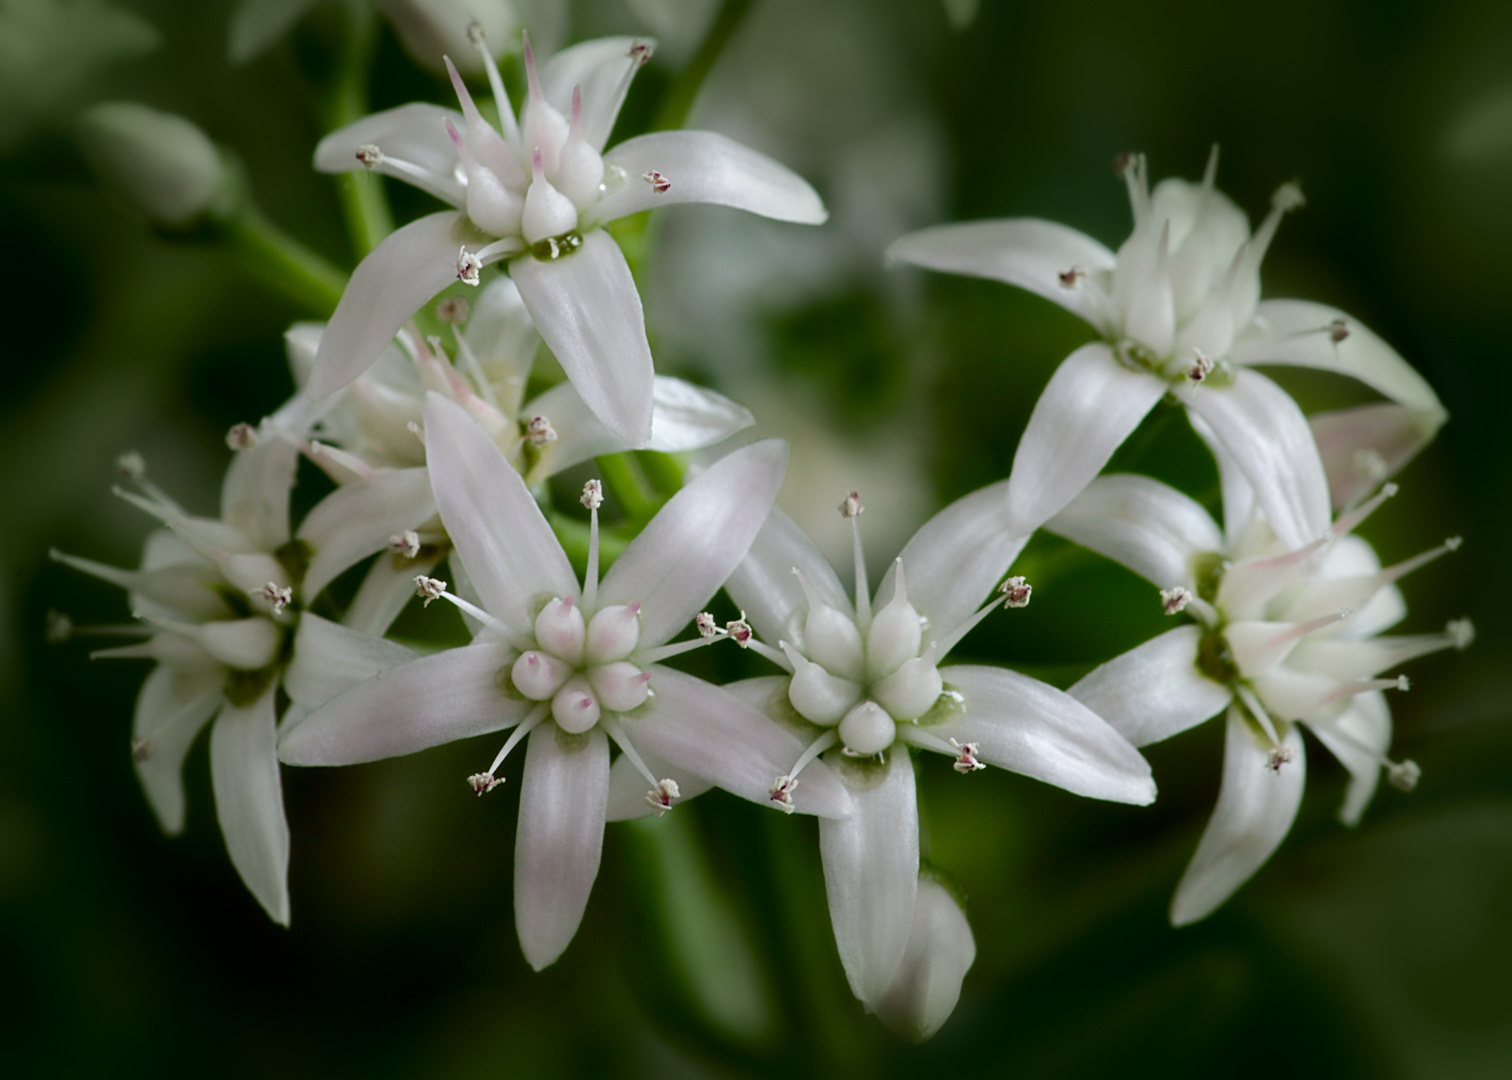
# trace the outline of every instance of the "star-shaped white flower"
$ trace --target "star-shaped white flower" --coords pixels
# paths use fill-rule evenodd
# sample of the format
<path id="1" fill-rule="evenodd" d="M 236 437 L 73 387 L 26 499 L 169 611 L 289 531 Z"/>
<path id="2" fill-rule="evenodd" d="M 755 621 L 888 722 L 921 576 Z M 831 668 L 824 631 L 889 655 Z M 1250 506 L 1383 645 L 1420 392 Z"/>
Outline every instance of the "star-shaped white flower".
<path id="1" fill-rule="evenodd" d="M 781 727 L 716 687 L 657 662 L 714 638 L 668 645 L 741 560 L 767 513 L 780 481 L 786 451 L 779 442 L 764 441 L 734 452 L 706 470 L 669 501 L 598 582 L 597 507 L 603 495 L 591 480 L 583 500 L 593 513 L 588 572 L 582 585 L 528 489 L 493 441 L 458 404 L 432 393 L 424 411 L 428 466 L 443 520 L 479 603 L 473 605 L 430 577 L 418 582 L 424 595 L 453 601 L 482 625 L 473 643 L 394 668 L 334 699 L 283 733 L 279 756 L 296 765 L 339 765 L 409 753 L 475 734 L 514 728 L 490 767 L 468 779 L 479 795 L 497 787 L 502 760 L 528 735 L 516 851 L 516 924 L 526 959 L 539 970 L 556 960 L 576 931 L 597 872 L 609 793 L 609 739 L 613 739 L 642 780 L 642 807 L 664 812 L 679 795 L 681 779 L 652 773 L 645 762 L 659 760 L 754 801 L 765 802 L 772 770 L 801 752 L 801 744 Z M 806 793 L 810 812 L 847 813 L 845 789 L 821 773 Z"/>
<path id="2" fill-rule="evenodd" d="M 1328 525 L 1331 478 L 1339 500 L 1357 499 L 1426 444 L 1447 416 L 1430 386 L 1383 341 L 1345 314 L 1325 305 L 1293 300 L 1260 301 L 1260 265 L 1283 215 L 1303 202 L 1296 184 L 1282 185 L 1267 218 L 1252 236 L 1245 214 L 1215 187 L 1216 147 L 1201 184 L 1166 178 L 1150 193 L 1143 156 L 1128 156 L 1120 163 L 1133 206 L 1134 231 L 1115 254 L 1097 241 L 1065 225 L 1029 218 L 946 225 L 905 236 L 889 249 L 890 260 L 1001 280 L 1035 292 L 1088 321 L 1102 339 L 1077 349 L 1063 362 L 1038 400 L 1015 458 L 1009 490 L 1011 529 L 1025 535 L 1062 508 L 1084 488 L 1155 404 L 1168 393 L 1202 418 L 1243 470 L 1277 535 L 1291 547 L 1306 543 Z M 1391 400 L 1307 419 L 1291 398 L 1252 365 L 1299 365 L 1352 376 Z"/>
<path id="3" fill-rule="evenodd" d="M 503 126 L 502 135 L 482 118 L 460 76 L 452 75 L 463 112 L 417 103 L 380 113 L 327 136 L 316 149 L 316 168 L 330 172 L 365 168 L 406 180 L 459 208 L 419 219 L 390 235 L 356 270 L 323 338 L 307 391 L 318 402 L 366 370 L 415 309 L 455 279 L 477 284 L 482 266 L 503 259 L 542 336 L 586 404 L 614 436 L 632 447 L 645 447 L 652 436 L 653 368 L 639 295 L 621 251 L 602 226 L 616 218 L 670 203 L 706 202 L 732 206 L 781 220 L 818 224 L 828 216 L 814 189 L 785 167 L 716 133 L 685 131 L 656 132 L 602 151 L 635 71 L 651 56 L 648 41 L 611 37 L 566 49 L 538 70 L 526 41 L 527 97 L 518 122 L 491 56 L 482 51 Z"/>

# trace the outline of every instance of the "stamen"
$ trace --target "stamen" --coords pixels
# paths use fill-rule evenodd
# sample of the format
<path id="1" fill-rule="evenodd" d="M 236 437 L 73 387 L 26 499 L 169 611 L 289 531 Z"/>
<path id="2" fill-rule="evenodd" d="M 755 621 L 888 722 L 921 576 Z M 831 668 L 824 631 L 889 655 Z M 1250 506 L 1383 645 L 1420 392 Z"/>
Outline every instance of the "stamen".
<path id="1" fill-rule="evenodd" d="M 662 173 L 654 170 L 644 173 L 642 178 L 652 189 L 657 194 L 664 194 L 671 189 L 672 183 Z"/>
<path id="2" fill-rule="evenodd" d="M 1387 763 L 1387 780 L 1395 787 L 1404 792 L 1412 792 L 1418 784 L 1421 774 L 1421 769 L 1414 760 L 1405 759 L 1399 763 Z"/>
<path id="3" fill-rule="evenodd" d="M 1061 287 L 1069 290 L 1079 287 L 1089 274 L 1086 267 L 1080 264 L 1076 264 L 1066 270 L 1058 272 L 1057 277 Z"/>
<path id="4" fill-rule="evenodd" d="M 408 530 L 400 534 L 390 535 L 388 542 L 388 550 L 407 559 L 415 559 L 420 552 L 421 544 L 417 531 Z"/>
<path id="5" fill-rule="evenodd" d="M 1296 760 L 1296 752 L 1291 746 L 1279 745 L 1272 748 L 1268 753 L 1266 766 L 1270 771 L 1279 774 L 1284 765 Z"/>
<path id="6" fill-rule="evenodd" d="M 293 592 L 291 587 L 280 587 L 274 582 L 270 581 L 262 587 L 248 591 L 248 595 L 263 599 L 271 605 L 274 614 L 281 614 L 293 599 Z"/>
<path id="7" fill-rule="evenodd" d="M 1214 360 L 1199 349 L 1194 348 L 1195 362 L 1183 370 L 1182 374 L 1193 386 L 1194 394 L 1196 386 L 1202 383 L 1213 371 L 1215 364 Z"/>
<path id="8" fill-rule="evenodd" d="M 1336 345 L 1346 340 L 1350 334 L 1350 329 L 1346 319 L 1339 317 L 1331 321 L 1328 329 L 1331 341 Z"/>
<path id="9" fill-rule="evenodd" d="M 711 613 L 707 612 L 701 612 L 694 618 L 694 625 L 701 637 L 710 638 L 728 633 L 717 626 Z"/>
<path id="10" fill-rule="evenodd" d="M 839 509 L 842 516 L 850 521 L 852 527 L 856 617 L 857 628 L 864 634 L 868 631 L 871 619 L 870 593 L 863 547 L 859 531 L 859 517 L 864 510 L 858 491 L 851 491 L 841 503 Z"/>
<path id="11" fill-rule="evenodd" d="M 1475 630 L 1473 624 L 1469 618 L 1460 619 L 1452 620 L 1446 624 L 1445 633 L 1449 639 L 1453 648 L 1458 651 L 1464 651 L 1475 641 Z"/>
<path id="12" fill-rule="evenodd" d="M 503 779 L 497 778 L 491 773 L 479 773 L 468 776 L 467 781 L 476 795 L 480 797 L 503 783 Z"/>
<path id="13" fill-rule="evenodd" d="M 1349 534 L 1388 499 L 1395 496 L 1399 490 L 1397 484 L 1387 483 L 1376 494 L 1348 512 L 1339 516 L 1333 524 L 1333 532 L 1336 538 Z"/>
<path id="14" fill-rule="evenodd" d="M 414 580 L 417 588 L 417 595 L 422 598 L 424 607 L 428 607 L 431 602 L 446 595 L 446 591 L 448 583 L 442 580 L 421 575 L 417 575 Z"/>
<path id="15" fill-rule="evenodd" d="M 152 743 L 149 739 L 141 737 L 133 737 L 130 742 L 132 759 L 139 763 L 147 761 L 151 757 L 154 748 Z"/>
<path id="16" fill-rule="evenodd" d="M 468 252 L 464 244 L 459 249 L 457 264 L 457 278 L 466 284 L 475 287 L 480 285 L 480 272 L 484 264 L 477 254 Z"/>
<path id="17" fill-rule="evenodd" d="M 510 735 L 486 772 L 477 775 L 490 778 L 496 776 L 503 762 L 512 749 L 546 717 L 550 710 L 550 704 L 544 702 L 537 705 L 515 729 Z"/>
<path id="18" fill-rule="evenodd" d="M 451 324 L 461 324 L 466 322 L 470 313 L 470 305 L 464 297 L 447 297 L 438 302 L 436 306 L 436 316 L 440 321 Z"/>
<path id="19" fill-rule="evenodd" d="M 656 786 L 651 790 L 647 792 L 646 801 L 653 809 L 656 817 L 660 818 L 673 805 L 673 801 L 681 796 L 680 789 L 676 781 L 670 778 L 665 778 L 656 782 Z"/>
<path id="20" fill-rule="evenodd" d="M 1163 610 L 1166 615 L 1174 615 L 1183 611 L 1194 598 L 1194 594 L 1183 586 L 1177 586 L 1167 589 L 1161 589 L 1159 595 Z"/>
<path id="21" fill-rule="evenodd" d="M 139 452 L 133 450 L 123 453 L 116 458 L 115 467 L 118 475 L 123 479 L 130 481 L 139 481 L 146 475 L 146 464 L 144 458 Z"/>
<path id="22" fill-rule="evenodd" d="M 956 771 L 964 775 L 984 769 L 986 765 L 977 758 L 980 748 L 978 743 L 974 742 L 961 743 L 951 737 L 950 744 L 959 752 L 952 767 Z"/>
<path id="23" fill-rule="evenodd" d="M 228 447 L 234 451 L 248 450 L 257 446 L 259 441 L 259 437 L 255 428 L 248 423 L 242 422 L 234 425 L 227 431 L 226 440 Z"/>
<path id="24" fill-rule="evenodd" d="M 837 730 L 829 729 L 820 734 L 802 753 L 788 774 L 777 777 L 769 790 L 769 799 L 785 813 L 792 814 L 795 808 L 791 795 L 798 784 L 798 776 L 808 764 L 839 741 L 839 736 Z"/>
<path id="25" fill-rule="evenodd" d="M 588 555 L 585 575 L 584 606 L 589 612 L 595 610 L 599 573 L 600 549 L 598 511 L 603 502 L 602 482 L 597 479 L 590 479 L 585 483 L 580 500 L 581 504 L 590 511 L 590 531 Z"/>
<path id="26" fill-rule="evenodd" d="M 998 592 L 1004 596 L 1003 605 L 1005 609 L 1023 608 L 1029 604 L 1032 592 L 1032 588 L 1024 576 L 1015 576 L 1007 579 L 999 586 Z"/>
<path id="27" fill-rule="evenodd" d="M 375 169 L 385 160 L 383 153 L 378 145 L 369 143 L 359 146 L 355 153 L 355 158 L 366 170 L 371 171 Z"/>
<path id="28" fill-rule="evenodd" d="M 532 417 L 528 422 L 526 428 L 526 438 L 532 446 L 539 448 L 557 440 L 559 436 L 545 416 L 538 415 Z"/>

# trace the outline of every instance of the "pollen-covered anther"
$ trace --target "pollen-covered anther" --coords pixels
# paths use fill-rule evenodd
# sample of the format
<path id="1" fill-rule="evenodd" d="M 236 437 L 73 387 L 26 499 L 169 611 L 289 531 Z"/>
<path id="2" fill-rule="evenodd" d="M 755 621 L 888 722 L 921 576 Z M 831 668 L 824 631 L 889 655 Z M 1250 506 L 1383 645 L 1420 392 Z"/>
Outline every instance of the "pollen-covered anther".
<path id="1" fill-rule="evenodd" d="M 1184 377 L 1194 385 L 1202 383 L 1212 372 L 1215 365 L 1213 359 L 1198 349 L 1194 349 L 1195 359 L 1193 363 L 1183 370 Z"/>
<path id="2" fill-rule="evenodd" d="M 480 773 L 471 775 L 466 780 L 476 795 L 481 796 L 492 790 L 505 781 L 496 777 L 491 773 Z"/>
<path id="3" fill-rule="evenodd" d="M 376 168 L 384 159 L 383 153 L 378 145 L 369 143 L 359 146 L 355 153 L 356 160 L 366 169 L 370 171 Z"/>
<path id="4" fill-rule="evenodd" d="M 417 532 L 413 530 L 408 530 L 402 533 L 391 535 L 388 540 L 388 550 L 407 559 L 413 559 L 417 557 L 421 548 L 421 543 Z"/>
<path id="5" fill-rule="evenodd" d="M 655 788 L 647 792 L 646 799 L 647 804 L 653 808 L 658 818 L 673 806 L 673 801 L 681 797 L 680 789 L 676 781 L 670 778 L 663 778 L 658 781 Z"/>
<path id="6" fill-rule="evenodd" d="M 631 44 L 627 55 L 640 66 L 650 61 L 654 52 L 654 47 L 651 42 L 641 39 L 637 39 Z"/>
<path id="7" fill-rule="evenodd" d="M 483 266 L 482 261 L 476 253 L 470 252 L 464 246 L 460 247 L 457 262 L 457 278 L 467 284 L 475 287 L 480 284 L 480 273 Z"/>
<path id="8" fill-rule="evenodd" d="M 1475 630 L 1473 624 L 1469 618 L 1460 618 L 1446 623 L 1445 632 L 1454 648 L 1460 652 L 1466 649 L 1475 641 Z"/>
<path id="9" fill-rule="evenodd" d="M 1421 776 L 1421 770 L 1417 763 L 1410 759 L 1405 759 L 1401 762 L 1388 764 L 1386 772 L 1388 782 L 1403 792 L 1410 792 L 1414 790 Z"/>
<path id="10" fill-rule="evenodd" d="M 652 170 L 643 174 L 642 178 L 652 189 L 656 194 L 664 194 L 671 189 L 671 181 L 663 174 L 658 171 Z"/>
<path id="11" fill-rule="evenodd" d="M 1272 748 L 1267 755 L 1266 767 L 1271 771 L 1279 774 L 1284 765 L 1296 760 L 1296 752 L 1291 746 L 1281 745 Z"/>
<path id="12" fill-rule="evenodd" d="M 1272 196 L 1272 206 L 1284 212 L 1288 212 L 1304 207 L 1306 200 L 1299 181 L 1292 180 L 1280 185 Z"/>
<path id="13" fill-rule="evenodd" d="M 600 508 L 603 502 L 603 492 L 601 480 L 591 479 L 585 483 L 580 501 L 583 506 L 591 511 Z"/>
<path id="14" fill-rule="evenodd" d="M 707 612 L 700 612 L 695 616 L 694 624 L 701 638 L 711 638 L 726 633 L 716 623 L 711 613 Z"/>
<path id="15" fill-rule="evenodd" d="M 1174 615 L 1184 610 L 1193 599 L 1192 592 L 1183 586 L 1177 586 L 1160 590 L 1159 595 L 1163 611 L 1167 615 Z"/>
<path id="16" fill-rule="evenodd" d="M 864 510 L 858 491 L 851 491 L 842 502 L 838 508 L 842 516 L 847 519 L 857 518 Z"/>
<path id="17" fill-rule="evenodd" d="M 959 752 L 952 766 L 955 771 L 964 775 L 984 769 L 986 765 L 978 759 L 979 744 L 975 742 L 960 743 L 952 737 L 949 742 Z"/>
<path id="18" fill-rule="evenodd" d="M 470 305 L 464 297 L 447 297 L 438 302 L 436 306 L 436 314 L 438 319 L 449 324 L 459 324 L 467 322 L 470 312 Z"/>
<path id="19" fill-rule="evenodd" d="M 1087 269 L 1082 264 L 1077 264 L 1065 270 L 1058 272 L 1057 276 L 1060 286 L 1068 290 L 1078 288 L 1088 275 Z"/>
<path id="20" fill-rule="evenodd" d="M 1032 587 L 1023 576 L 1015 576 L 1009 578 L 1000 585 L 998 590 L 1004 597 L 1004 608 L 1022 608 L 1027 606 L 1031 599 Z"/>
<path id="21" fill-rule="evenodd" d="M 270 581 L 260 588 L 249 591 L 249 595 L 263 599 L 271 605 L 274 613 L 280 613 L 292 602 L 293 596 L 292 588 L 286 586 L 280 587 L 274 582 Z"/>
<path id="22" fill-rule="evenodd" d="M 749 648 L 754 633 L 753 629 L 746 619 L 743 610 L 740 618 L 726 623 L 724 632 L 742 648 Z"/>
<path id="23" fill-rule="evenodd" d="M 1328 329 L 1330 340 L 1336 345 L 1341 343 L 1349 337 L 1351 331 L 1346 319 L 1339 317 L 1331 321 Z"/>
<path id="24" fill-rule="evenodd" d="M 142 455 L 136 451 L 129 451 L 118 456 L 115 463 L 116 471 L 121 478 L 128 480 L 138 480 L 146 474 L 146 464 Z"/>
<path id="25" fill-rule="evenodd" d="M 441 597 L 447 589 L 447 581 L 420 575 L 416 575 L 415 580 L 417 594 L 423 601 L 423 605 L 428 607 L 429 603 Z"/>
<path id="26" fill-rule="evenodd" d="M 781 775 L 776 778 L 769 790 L 769 800 L 785 813 L 790 814 L 795 810 L 792 794 L 799 782 L 797 778 L 789 775 Z"/>
<path id="27" fill-rule="evenodd" d="M 226 435 L 226 442 L 229 448 L 235 451 L 250 450 L 258 445 L 259 437 L 255 428 L 248 423 L 242 422 L 234 425 L 229 429 Z"/>
<path id="28" fill-rule="evenodd" d="M 481 23 L 475 19 L 469 21 L 465 29 L 466 35 L 470 43 L 477 45 L 482 43 L 486 36 L 485 30 Z"/>
<path id="29" fill-rule="evenodd" d="M 131 753 L 134 761 L 143 762 L 151 758 L 154 748 L 150 740 L 142 737 L 132 737 L 131 742 Z"/>
<path id="30" fill-rule="evenodd" d="M 526 437 L 532 446 L 539 448 L 557 440 L 559 436 L 546 416 L 537 415 L 530 418 L 526 427 Z"/>
<path id="31" fill-rule="evenodd" d="M 51 607 L 46 613 L 44 625 L 44 641 L 48 644 L 55 645 L 65 643 L 72 638 L 75 627 L 71 617 Z"/>

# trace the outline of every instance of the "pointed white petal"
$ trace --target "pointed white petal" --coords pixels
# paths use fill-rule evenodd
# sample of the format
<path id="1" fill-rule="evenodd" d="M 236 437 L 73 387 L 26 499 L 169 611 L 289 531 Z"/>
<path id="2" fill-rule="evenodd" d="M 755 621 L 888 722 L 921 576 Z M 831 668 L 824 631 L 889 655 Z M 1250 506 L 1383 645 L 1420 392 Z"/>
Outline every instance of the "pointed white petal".
<path id="1" fill-rule="evenodd" d="M 499 730 L 519 722 L 533 702 L 505 697 L 498 683 L 516 654 L 500 644 L 476 644 L 431 655 L 381 672 L 328 701 L 295 726 L 287 728 L 280 738 L 279 754 L 283 761 L 297 765 L 347 765 L 411 753 L 462 738 Z"/>
<path id="2" fill-rule="evenodd" d="M 1162 589 L 1178 585 L 1194 586 L 1191 559 L 1198 553 L 1224 551 L 1224 536 L 1205 509 L 1193 499 L 1154 479 L 1132 474 L 1113 474 L 1096 477 L 1083 493 L 1044 526 L 1048 530 L 1121 563 Z"/>
<path id="3" fill-rule="evenodd" d="M 1118 363 L 1108 345 L 1096 341 L 1074 351 L 1055 372 L 1035 406 L 1015 456 L 1008 488 L 1010 532 L 1025 537 L 1075 498 L 1102 469 L 1112 455 L 1166 391 L 1167 383 L 1150 373 L 1131 370 Z"/>
<path id="4" fill-rule="evenodd" d="M 831 919 L 842 964 L 854 994 L 873 1009 L 882 1001 L 902 962 L 912 927 L 918 880 L 918 818 L 913 765 L 906 748 L 897 743 L 887 751 L 888 762 L 870 787 L 851 786 L 855 810 L 848 818 L 820 818 L 820 843 Z"/>
<path id="5" fill-rule="evenodd" d="M 133 728 L 133 739 L 146 740 L 136 760 L 136 772 L 163 831 L 171 836 L 182 831 L 184 820 L 183 762 L 194 739 L 222 702 L 223 671 L 208 671 L 197 677 L 162 663 L 153 668 L 146 679 L 136 701 Z"/>
<path id="6" fill-rule="evenodd" d="M 1299 732 L 1294 726 L 1282 744 L 1296 755 L 1277 771 L 1268 767 L 1268 748 L 1261 745 L 1236 707 L 1229 710 L 1222 782 L 1217 806 L 1171 903 L 1170 916 L 1173 925 L 1181 926 L 1204 918 L 1219 906 L 1267 860 L 1289 830 L 1299 806 L 1305 780 L 1305 749 Z"/>
<path id="7" fill-rule="evenodd" d="M 1228 551 L 1238 550 L 1250 532 L 1258 511 L 1254 490 L 1237 461 L 1203 418 L 1189 409 L 1188 419 L 1194 431 L 1208 447 L 1214 458 L 1219 474 L 1224 535 Z"/>
<path id="8" fill-rule="evenodd" d="M 600 228 L 585 233 L 583 247 L 574 254 L 548 262 L 527 253 L 510 262 L 510 272 L 541 336 L 589 408 L 617 438 L 635 449 L 646 445 L 651 433 L 653 364 L 646 336 L 643 311 L 637 288 L 617 243 Z"/>
<path id="9" fill-rule="evenodd" d="M 289 835 L 284 809 L 276 746 L 275 693 L 272 686 L 253 703 L 245 707 L 225 705 L 212 728 L 210 744 L 211 771 L 219 822 L 232 861 L 249 890 L 274 920 L 287 927 L 290 916 L 287 882 Z"/>
<path id="10" fill-rule="evenodd" d="M 957 689 L 965 698 L 964 713 L 926 729 L 938 738 L 977 743 L 981 760 L 1089 797 L 1140 805 L 1154 801 L 1156 791 L 1148 763 L 1122 735 L 1075 698 L 1042 682 L 1004 668 L 958 664 L 940 670 L 946 685 Z"/>
<path id="11" fill-rule="evenodd" d="M 769 645 L 793 635 L 806 609 L 806 598 L 793 569 L 802 573 L 826 604 L 853 618 L 854 611 L 851 601 L 833 569 L 803 531 L 781 511 L 774 508 L 758 533 L 746 557 L 729 576 L 724 587 L 756 631 Z"/>
<path id="12" fill-rule="evenodd" d="M 415 528 L 435 515 L 436 506 L 428 471 L 424 467 L 388 471 L 340 487 L 310 510 L 300 527 L 298 536 L 309 543 L 312 553 L 301 593 L 308 604 L 331 580 L 362 559 L 385 548 L 390 537 Z"/>
<path id="13" fill-rule="evenodd" d="M 1237 369 L 1231 387 L 1201 386 L 1188 402 L 1188 408 L 1202 417 L 1245 475 L 1276 536 L 1289 548 L 1299 547 L 1320 537 L 1330 524 L 1328 484 L 1317 447 L 1305 417 L 1292 398 L 1269 379 L 1250 369 Z"/>
<path id="14" fill-rule="evenodd" d="M 515 858 L 515 908 L 517 929 L 525 958 L 537 972 L 556 961 L 576 933 L 599 868 L 609 779 L 609 756 L 606 736 L 597 726 L 582 736 L 566 736 L 550 722 L 541 724 L 530 734 L 522 781 Z"/>
<path id="15" fill-rule="evenodd" d="M 602 150 L 622 105 L 628 84 L 624 77 L 631 65 L 630 48 L 638 42 L 654 46 L 654 39 L 631 37 L 607 37 L 579 43 L 554 55 L 540 69 L 541 84 L 547 100 L 565 116 L 570 114 L 573 88 L 580 85 L 585 139 L 597 150 Z"/>
<path id="16" fill-rule="evenodd" d="M 627 172 L 626 182 L 587 211 L 589 221 L 602 223 L 637 212 L 678 203 L 708 203 L 734 207 L 777 220 L 821 225 L 829 214 L 814 188 L 790 169 L 771 158 L 715 132 L 679 130 L 649 133 L 619 144 L 605 155 L 605 166 L 619 166 Z M 642 177 L 655 171 L 671 185 L 660 192 Z"/>
<path id="17" fill-rule="evenodd" d="M 766 518 L 781 482 L 787 454 L 786 444 L 778 440 L 764 440 L 732 452 L 699 475 L 674 496 L 616 560 L 605 577 L 600 592 L 601 606 L 642 601 L 640 643 L 643 648 L 663 643 L 685 626 L 721 585 L 745 555 Z"/>
<path id="18" fill-rule="evenodd" d="M 1099 242 L 1067 226 L 1039 219 L 1023 218 L 937 226 L 904 236 L 887 249 L 889 262 L 907 262 L 935 270 L 1000 280 L 1035 293 L 1078 315 L 1103 333 L 1111 330 L 1108 311 L 1084 281 L 1070 289 L 1061 284 L 1060 275 L 1079 266 L 1090 275 L 1110 273 L 1115 265 L 1115 255 Z"/>
<path id="19" fill-rule="evenodd" d="M 898 1036 L 917 1042 L 927 1041 L 951 1015 L 959 998 L 961 983 L 976 957 L 975 941 L 963 910 L 944 885 L 924 877 L 919 882 L 912 927 L 906 952 L 898 971 L 883 1000 L 877 1006 L 878 1017 Z"/>
<path id="20" fill-rule="evenodd" d="M 356 632 L 373 635 L 383 635 L 416 593 L 415 576 L 430 576 L 440 559 L 439 555 L 427 555 L 411 560 L 395 554 L 383 554 L 373 563 L 346 612 L 342 623 Z"/>
<path id="21" fill-rule="evenodd" d="M 457 154 L 445 127 L 448 118 L 459 131 L 465 129 L 465 119 L 459 111 L 427 103 L 411 103 L 372 114 L 327 135 L 316 146 L 313 165 L 319 172 L 340 173 L 364 168 L 357 158 L 358 147 L 376 145 L 386 155 L 418 167 L 419 173 L 386 169 L 381 163 L 375 171 L 388 174 L 420 188 L 459 209 L 465 202 L 465 187 L 456 176 Z"/>
<path id="22" fill-rule="evenodd" d="M 654 811 L 646 797 L 650 788 L 645 778 L 626 755 L 620 754 L 611 765 L 606 815 L 606 821 L 632 820 L 651 815 Z M 646 752 L 637 744 L 633 743 L 645 764 L 657 779 L 670 778 L 678 784 L 680 794 L 673 808 L 715 787 L 712 782 Z"/>
<path id="23" fill-rule="evenodd" d="M 1383 765 L 1376 755 L 1384 755 L 1389 748 L 1392 736 L 1392 718 L 1384 693 L 1375 691 L 1356 696 L 1350 708 L 1330 724 L 1309 722 L 1308 726 L 1329 751 L 1346 767 L 1351 777 L 1339 815 L 1341 822 L 1351 827 L 1358 824 L 1378 785 Z"/>
<path id="24" fill-rule="evenodd" d="M 418 658 L 412 649 L 381 637 L 353 630 L 306 611 L 301 617 L 295 637 L 292 656 L 284 676 L 285 687 L 293 701 L 311 710 L 381 672 Z"/>
<path id="25" fill-rule="evenodd" d="M 477 236 L 459 211 L 445 211 L 423 217 L 395 231 L 362 261 L 354 272 L 321 339 L 314 366 L 305 393 L 316 404 L 366 371 L 402 326 L 426 302 L 457 278 L 458 248 Z"/>
<path id="26" fill-rule="evenodd" d="M 1103 664 L 1068 689 L 1068 693 L 1105 720 L 1137 748 L 1173 736 L 1221 712 L 1233 698 L 1232 691 L 1204 676 L 1195 665 L 1202 629 L 1196 625 L 1184 625 L 1167 632 Z"/>
<path id="27" fill-rule="evenodd" d="M 1312 415 L 1309 420 L 1329 482 L 1333 506 L 1339 508 L 1354 505 L 1375 491 L 1384 479 L 1395 474 L 1432 440 L 1447 418 L 1443 410 L 1420 410 L 1388 403 L 1372 403 L 1355 407 Z"/>
<path id="28" fill-rule="evenodd" d="M 531 626 L 531 599 L 544 591 L 562 599 L 577 595 L 579 584 L 566 556 L 518 472 L 508 465 L 497 446 L 460 406 L 431 391 L 424 411 L 428 464 L 432 484 L 443 522 L 485 610 L 521 634 Z"/>
<path id="29" fill-rule="evenodd" d="M 224 523 L 241 531 L 258 550 L 271 551 L 289 539 L 289 496 L 298 462 L 298 448 L 282 438 L 263 438 L 255 447 L 237 452 L 231 462 L 222 485 L 221 516 Z"/>

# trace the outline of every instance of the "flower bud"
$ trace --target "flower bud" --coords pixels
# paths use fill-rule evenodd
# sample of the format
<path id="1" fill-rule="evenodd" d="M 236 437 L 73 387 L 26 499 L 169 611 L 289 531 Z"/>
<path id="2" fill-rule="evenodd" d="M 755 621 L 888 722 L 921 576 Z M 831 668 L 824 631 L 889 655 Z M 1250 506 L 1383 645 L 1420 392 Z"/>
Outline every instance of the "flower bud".
<path id="1" fill-rule="evenodd" d="M 421 65 L 431 70 L 441 71 L 441 57 L 449 56 L 463 74 L 478 75 L 484 72 L 483 60 L 468 34 L 469 26 L 476 23 L 489 50 L 498 59 L 518 37 L 519 25 L 514 5 L 507 0 L 399 0 L 376 0 L 376 4 L 393 26 L 406 51 Z"/>
<path id="2" fill-rule="evenodd" d="M 950 1016 L 958 1001 L 962 980 L 976 958 L 975 942 L 963 911 L 946 888 L 931 879 L 920 878 L 911 933 L 904 957 L 891 986 L 875 1007 L 877 1016 L 897 1035 L 919 1043 L 929 1039 Z"/>
<path id="3" fill-rule="evenodd" d="M 210 209 L 226 178 L 221 156 L 211 139 L 188 119 L 132 102 L 107 102 L 91 108 L 81 118 L 78 137 L 81 150 L 99 180 L 133 208 L 158 225 L 181 226 Z"/>

